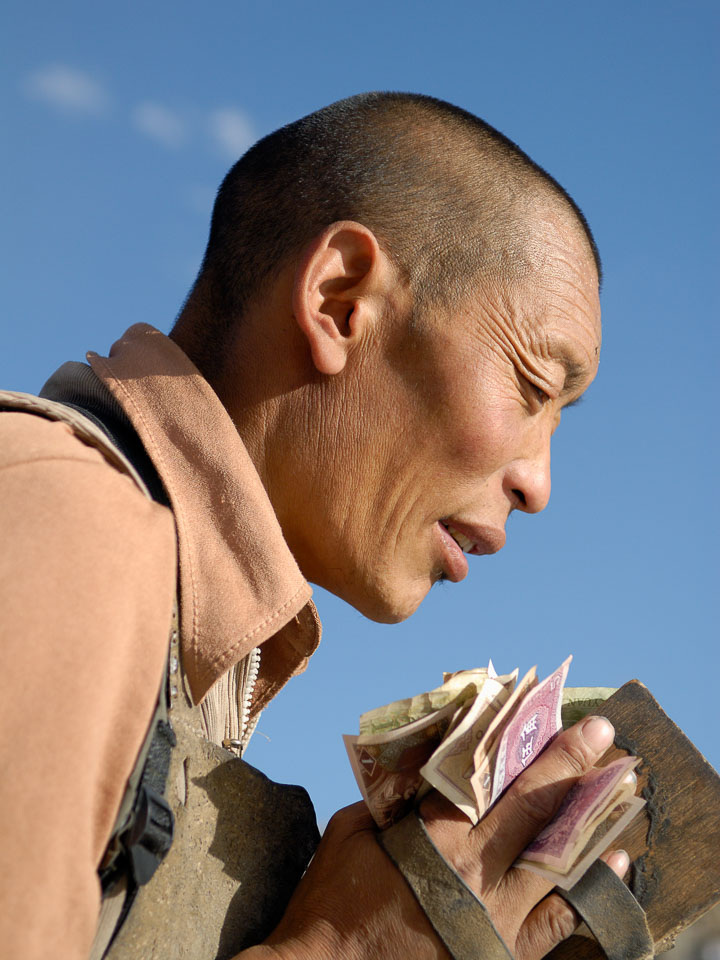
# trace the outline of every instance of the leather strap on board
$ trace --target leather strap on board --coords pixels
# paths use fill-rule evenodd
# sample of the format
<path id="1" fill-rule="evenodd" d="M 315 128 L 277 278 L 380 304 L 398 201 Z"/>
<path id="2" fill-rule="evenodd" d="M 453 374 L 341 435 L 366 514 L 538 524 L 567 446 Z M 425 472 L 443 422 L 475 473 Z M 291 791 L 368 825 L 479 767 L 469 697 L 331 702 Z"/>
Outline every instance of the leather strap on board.
<path id="1" fill-rule="evenodd" d="M 402 874 L 435 931 L 455 960 L 512 960 L 512 956 L 495 929 L 487 912 L 482 903 L 458 875 L 449 866 L 430 839 L 422 821 L 414 811 L 401 821 L 377 835 L 378 841 Z"/>
<path id="2" fill-rule="evenodd" d="M 653 939 L 648 926 L 645 912 L 626 885 L 603 861 L 599 860 L 592 865 L 578 882 L 568 891 L 558 888 L 554 891 L 571 904 L 590 929 L 609 960 L 651 960 L 655 956 Z"/>

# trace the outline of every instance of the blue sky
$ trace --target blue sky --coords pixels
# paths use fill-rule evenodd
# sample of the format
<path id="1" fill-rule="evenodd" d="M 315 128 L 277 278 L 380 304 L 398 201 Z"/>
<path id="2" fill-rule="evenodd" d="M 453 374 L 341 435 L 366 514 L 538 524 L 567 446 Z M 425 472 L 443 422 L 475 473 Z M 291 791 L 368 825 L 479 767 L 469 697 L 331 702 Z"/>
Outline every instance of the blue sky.
<path id="1" fill-rule="evenodd" d="M 214 190 L 230 164 L 257 137 L 332 100 L 366 89 L 408 89 L 446 98 L 482 116 L 518 142 L 575 196 L 593 227 L 605 263 L 603 354 L 600 375 L 581 406 L 568 412 L 553 444 L 553 498 L 544 515 L 511 518 L 507 547 L 497 556 L 475 559 L 465 583 L 437 588 L 416 616 L 400 626 L 377 626 L 325 593 L 317 596 L 326 635 L 313 664 L 264 714 L 247 758 L 274 777 L 308 785 L 322 819 L 357 795 L 340 739 L 364 709 L 438 684 L 442 671 L 484 664 L 490 655 L 501 670 L 538 664 L 543 675 L 573 652 L 570 684 L 616 685 L 640 677 L 715 766 L 720 766 L 717 713 L 718 637 L 718 353 L 718 72 L 712 61 L 720 8 L 712 2 L 454 2 L 338 3 L 232 2 L 57 3 L 10 0 L 5 7 L 0 73 L 4 113 L 2 267 L 3 301 L 0 383 L 34 392 L 57 365 L 90 349 L 104 353 L 129 324 L 144 320 L 167 332 L 193 278 L 203 251 Z"/>

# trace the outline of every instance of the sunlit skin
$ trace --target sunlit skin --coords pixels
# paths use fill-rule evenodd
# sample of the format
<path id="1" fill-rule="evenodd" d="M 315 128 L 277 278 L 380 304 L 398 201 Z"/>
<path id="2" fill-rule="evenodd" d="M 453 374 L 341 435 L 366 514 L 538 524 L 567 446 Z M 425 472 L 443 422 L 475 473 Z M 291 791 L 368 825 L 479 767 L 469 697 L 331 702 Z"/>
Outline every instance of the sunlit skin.
<path id="1" fill-rule="evenodd" d="M 392 622 L 410 616 L 438 579 L 461 580 L 469 570 L 458 540 L 472 553 L 493 553 L 504 546 L 506 521 L 513 509 L 531 513 L 544 509 L 550 495 L 550 441 L 564 407 L 578 399 L 597 373 L 600 349 L 598 285 L 594 262 L 576 226 L 552 211 L 534 211 L 535 239 L 528 242 L 525 276 L 514 281 L 484 276 L 467 300 L 419 313 L 408 289 L 373 234 L 359 223 L 332 224 L 278 273 L 239 324 L 221 376 L 212 382 L 247 445 L 292 551 L 306 577 L 339 595 L 369 617 Z M 575 778 L 590 768 L 612 740 L 613 732 L 606 720 L 586 720 L 561 734 L 516 781 L 477 827 L 434 790 L 423 801 L 422 814 L 434 843 L 481 899 L 517 960 L 538 960 L 575 929 L 579 918 L 552 890 L 552 881 L 512 868 L 517 855 L 550 819 Z M 446 960 L 447 955 L 394 866 L 376 843 L 374 823 L 363 804 L 342 810 L 334 817 L 281 922 L 266 943 L 245 952 L 249 960 L 380 960 Z M 628 855 L 618 852 L 603 855 L 620 876 L 629 868 Z"/>
<path id="2" fill-rule="evenodd" d="M 336 224 L 308 246 L 302 258 L 288 267 L 236 344 L 241 376 L 228 378 L 218 389 L 245 439 L 266 486 L 291 549 L 306 577 L 342 597 L 371 619 L 393 622 L 410 616 L 438 579 L 461 580 L 468 572 L 467 559 L 444 526 L 463 534 L 472 553 L 494 553 L 505 544 L 505 525 L 512 509 L 534 514 L 546 507 L 550 494 L 550 441 L 563 407 L 579 398 L 596 374 L 601 346 L 596 266 L 575 228 L 546 216 L 540 240 L 530 247 L 534 267 L 522 281 L 484 280 L 470 301 L 424 312 L 411 327 L 412 297 L 372 234 L 356 224 Z"/>

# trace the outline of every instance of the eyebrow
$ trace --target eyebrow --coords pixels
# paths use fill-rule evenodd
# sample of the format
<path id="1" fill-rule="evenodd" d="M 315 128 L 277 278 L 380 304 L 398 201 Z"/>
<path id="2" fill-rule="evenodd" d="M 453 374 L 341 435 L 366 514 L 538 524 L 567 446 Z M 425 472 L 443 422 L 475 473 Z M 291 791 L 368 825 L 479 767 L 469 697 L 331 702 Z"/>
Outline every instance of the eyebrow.
<path id="1" fill-rule="evenodd" d="M 568 346 L 563 337 L 557 337 L 550 333 L 545 341 L 544 347 L 547 352 L 548 359 L 561 364 L 564 370 L 565 376 L 561 396 L 566 396 L 581 388 L 583 393 L 588 384 L 589 375 L 590 371 L 577 357 Z M 577 405 L 581 401 L 582 395 L 563 405 L 564 409 Z"/>
<path id="2" fill-rule="evenodd" d="M 562 352 L 558 358 L 565 370 L 565 380 L 563 388 L 563 392 L 571 392 L 583 383 L 587 377 L 587 373 L 583 366 Z M 567 406 L 573 405 L 569 403 Z"/>

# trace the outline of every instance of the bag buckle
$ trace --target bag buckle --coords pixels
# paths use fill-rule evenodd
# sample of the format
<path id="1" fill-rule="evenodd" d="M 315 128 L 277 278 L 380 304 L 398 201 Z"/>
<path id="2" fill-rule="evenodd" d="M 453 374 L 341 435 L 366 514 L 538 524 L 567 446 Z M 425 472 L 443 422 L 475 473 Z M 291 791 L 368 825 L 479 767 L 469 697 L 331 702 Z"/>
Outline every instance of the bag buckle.
<path id="1" fill-rule="evenodd" d="M 174 819 L 173 814 L 165 798 L 157 793 L 150 787 L 144 784 L 140 787 L 137 798 L 136 815 L 132 825 L 120 842 L 127 852 L 129 867 L 136 884 L 140 886 L 147 884 L 152 877 L 171 847 L 174 831 Z"/>

